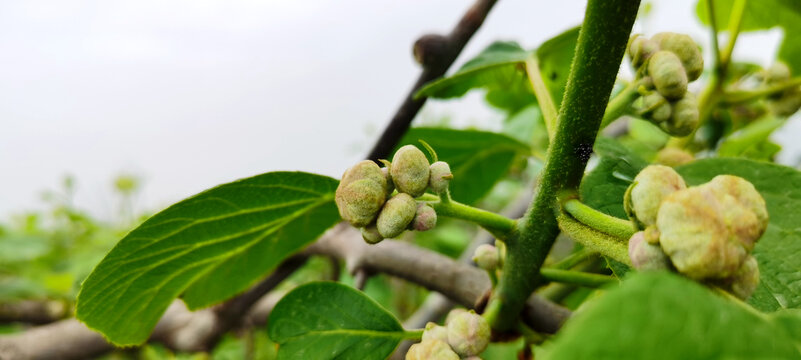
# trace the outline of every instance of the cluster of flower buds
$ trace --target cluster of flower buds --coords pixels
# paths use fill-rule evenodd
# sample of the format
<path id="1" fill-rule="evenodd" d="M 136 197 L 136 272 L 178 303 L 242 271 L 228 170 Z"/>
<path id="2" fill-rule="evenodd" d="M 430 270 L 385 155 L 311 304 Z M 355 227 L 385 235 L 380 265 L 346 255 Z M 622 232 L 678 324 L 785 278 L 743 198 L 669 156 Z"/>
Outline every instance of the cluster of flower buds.
<path id="1" fill-rule="evenodd" d="M 643 95 L 635 101 L 635 107 L 644 118 L 652 122 L 672 136 L 686 136 L 696 129 L 699 122 L 698 106 L 695 96 L 687 91 L 688 83 L 698 79 L 703 71 L 703 58 L 697 44 L 688 35 L 666 32 L 655 34 L 651 39 L 636 35 L 630 40 L 628 52 L 638 77 L 644 80 Z"/>
<path id="2" fill-rule="evenodd" d="M 490 340 L 491 331 L 488 322 L 482 317 L 471 310 L 467 311 L 463 309 L 454 309 L 447 315 L 445 327 L 432 322 L 427 324 L 422 336 L 422 342 L 413 345 L 407 353 L 406 360 L 421 360 L 425 359 L 448 360 L 466 359 L 471 360 L 480 360 L 478 355 L 486 349 Z"/>
<path id="3" fill-rule="evenodd" d="M 651 165 L 642 170 L 635 178 L 627 192 L 624 201 L 626 211 L 641 231 L 634 234 L 629 241 L 629 256 L 635 268 L 642 270 L 668 269 L 677 271 L 690 278 L 719 286 L 744 299 L 752 294 L 759 282 L 759 272 L 756 260 L 750 253 L 768 226 L 768 216 L 765 201 L 751 183 L 740 177 L 720 174 L 707 183 L 692 187 L 687 187 L 682 177 L 670 167 L 659 165 Z"/>
<path id="4" fill-rule="evenodd" d="M 776 116 L 790 116 L 797 112 L 801 106 L 801 86 L 794 86 L 772 95 L 768 99 L 767 105 Z M 774 85 L 791 80 L 791 72 L 789 68 L 785 63 L 778 62 L 765 70 L 763 77 L 766 85 Z"/>
<path id="5" fill-rule="evenodd" d="M 366 242 L 373 244 L 380 242 L 385 238 L 397 237 L 405 230 L 427 231 L 436 225 L 437 217 L 435 210 L 424 202 L 419 202 L 414 199 L 423 194 L 428 187 L 437 194 L 447 191 L 449 182 L 452 177 L 448 163 L 438 161 L 430 165 L 425 155 L 416 146 L 406 145 L 397 151 L 392 162 L 383 161 L 386 167 L 380 168 L 375 162 L 367 160 L 362 161 L 345 171 L 336 192 L 335 199 L 341 217 L 355 227 L 359 227 Z"/>

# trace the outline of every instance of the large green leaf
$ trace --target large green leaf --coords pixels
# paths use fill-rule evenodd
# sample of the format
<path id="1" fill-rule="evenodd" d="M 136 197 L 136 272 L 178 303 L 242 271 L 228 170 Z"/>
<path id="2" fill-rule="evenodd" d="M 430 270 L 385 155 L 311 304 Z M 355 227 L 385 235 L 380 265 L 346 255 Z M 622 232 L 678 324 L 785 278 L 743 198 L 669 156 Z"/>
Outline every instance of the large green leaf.
<path id="1" fill-rule="evenodd" d="M 628 219 L 623 207 L 623 197 L 626 190 L 635 176 L 648 164 L 637 155 L 614 140 L 607 138 L 598 138 L 594 147 L 595 152 L 601 157 L 598 165 L 584 177 L 580 186 L 580 192 L 582 201 L 591 207 L 607 214 L 621 218 Z"/>
<path id="2" fill-rule="evenodd" d="M 536 50 L 540 71 L 549 90 L 552 98 L 557 108 L 559 107 L 565 90 L 570 69 L 575 51 L 577 41 L 580 28 L 574 27 L 550 39 L 544 43 Z"/>
<path id="3" fill-rule="evenodd" d="M 666 272 L 643 272 L 629 276 L 618 289 L 611 290 L 576 314 L 566 324 L 547 349 L 544 359 L 786 359 L 800 359 L 801 355 L 788 331 L 767 316 L 760 315 L 685 278 Z"/>
<path id="4" fill-rule="evenodd" d="M 524 63 L 526 59 L 530 54 L 516 43 L 499 41 L 492 44 L 475 57 L 466 63 L 455 73 L 449 76 L 432 82 L 423 87 L 415 96 L 420 97 L 445 98 L 460 97 L 473 88 L 484 88 L 490 90 L 501 90 L 507 93 L 524 93 L 533 94 L 528 83 Z"/>
<path id="5" fill-rule="evenodd" d="M 268 332 L 271 339 L 279 344 L 278 359 L 319 360 L 335 359 L 378 360 L 386 359 L 394 350 L 401 340 L 406 338 L 404 329 L 395 317 L 363 293 L 345 285 L 331 282 L 317 282 L 298 287 L 282 298 L 271 313 L 268 323 Z"/>
<path id="6" fill-rule="evenodd" d="M 337 181 L 328 177 L 298 172 L 272 172 L 222 185 L 182 201 L 153 216 L 122 239 L 101 262 L 84 282 L 77 300 L 77 317 L 90 327 L 99 331 L 117 345 L 130 345 L 144 342 L 162 314 L 173 299 L 182 293 L 189 307 L 195 308 L 218 302 L 244 290 L 279 264 L 282 260 L 316 239 L 322 232 L 340 220 L 333 199 Z"/>
<path id="7" fill-rule="evenodd" d="M 449 163 L 454 177 L 450 184 L 451 194 L 455 200 L 465 203 L 474 203 L 488 193 L 497 181 L 507 174 L 516 157 L 529 154 L 530 150 L 527 146 L 507 136 L 496 133 L 471 130 L 459 130 L 439 128 L 412 128 L 403 137 L 398 147 L 408 144 L 420 146 L 419 140 L 424 140 L 434 148 L 438 155 L 439 159 Z"/>
<path id="8" fill-rule="evenodd" d="M 783 28 L 785 34 L 779 50 L 779 58 L 788 63 L 796 74 L 801 73 L 801 42 L 796 36 L 801 33 L 801 1 L 795 0 L 760 0 L 756 1 L 747 1 L 741 25 L 741 32 L 769 29 L 778 26 Z M 721 29 L 725 29 L 729 21 L 734 0 L 714 0 L 713 4 L 716 17 L 716 22 Z M 709 25 L 709 17 L 705 0 L 699 0 L 696 7 L 697 16 L 705 24 Z"/>
<path id="9" fill-rule="evenodd" d="M 756 245 L 753 253 L 759 263 L 761 288 L 748 302 L 762 311 L 769 311 L 777 309 L 777 305 L 782 308 L 801 308 L 801 242 L 801 172 L 791 168 L 774 164 L 742 159 L 717 158 L 700 160 L 676 169 L 690 186 L 707 182 L 717 175 L 728 174 L 743 177 L 753 184 L 766 201 L 770 219 L 767 231 Z"/>

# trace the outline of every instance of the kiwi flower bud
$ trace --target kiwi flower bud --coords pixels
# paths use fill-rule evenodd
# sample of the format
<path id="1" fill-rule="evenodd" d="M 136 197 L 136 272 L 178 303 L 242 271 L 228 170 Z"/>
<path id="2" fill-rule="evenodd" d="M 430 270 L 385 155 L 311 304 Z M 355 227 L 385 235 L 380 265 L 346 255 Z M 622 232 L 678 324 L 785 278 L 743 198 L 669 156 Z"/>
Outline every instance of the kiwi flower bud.
<path id="1" fill-rule="evenodd" d="M 791 72 L 789 68 L 785 63 L 781 62 L 776 62 L 767 69 L 765 71 L 765 81 L 768 83 L 775 83 L 785 81 L 791 79 Z"/>
<path id="2" fill-rule="evenodd" d="M 437 161 L 430 166 L 430 176 L 428 185 L 433 191 L 437 193 L 441 193 L 445 192 L 448 188 L 449 183 L 453 176 L 450 169 L 449 165 L 445 162 L 441 161 Z"/>
<path id="3" fill-rule="evenodd" d="M 489 323 L 481 316 L 471 310 L 457 315 L 452 320 L 447 326 L 448 330 L 448 342 L 453 350 L 462 357 L 474 356 L 479 354 L 485 350 L 489 343 L 491 333 Z"/>
<path id="4" fill-rule="evenodd" d="M 482 244 L 476 248 L 474 252 L 473 261 L 481 268 L 488 271 L 492 271 L 496 269 L 498 265 L 499 261 L 499 254 L 498 250 L 495 246 L 488 244 Z"/>
<path id="5" fill-rule="evenodd" d="M 697 102 L 694 94 L 687 92 L 683 98 L 673 104 L 671 118 L 667 121 L 660 123 L 659 126 L 667 133 L 672 136 L 686 136 L 696 129 L 699 123 L 699 111 Z"/>
<path id="6" fill-rule="evenodd" d="M 367 226 L 360 229 L 363 239 L 369 244 L 376 244 L 382 241 L 384 237 L 380 235 L 375 224 L 372 224 Z"/>
<path id="7" fill-rule="evenodd" d="M 395 187 L 389 172 L 389 166 L 391 166 L 392 165 L 388 163 L 387 167 L 385 167 L 381 168 L 381 170 L 386 182 L 386 187 L 385 185 L 386 193 L 387 197 L 391 196 L 392 192 L 394 191 Z"/>
<path id="8" fill-rule="evenodd" d="M 463 308 L 455 308 L 450 311 L 446 317 L 445 322 L 446 326 L 451 323 L 454 319 L 463 313 L 469 311 Z"/>
<path id="9" fill-rule="evenodd" d="M 687 91 L 688 78 L 680 59 L 673 52 L 660 50 L 651 57 L 648 64 L 648 73 L 652 78 L 655 86 L 658 92 L 667 99 L 674 100 L 682 98 Z"/>
<path id="10" fill-rule="evenodd" d="M 693 279 L 721 279 L 730 277 L 737 272 L 767 227 L 768 215 L 764 200 L 751 183 L 739 177 L 728 175 L 720 175 L 705 184 L 675 192 L 667 196 L 659 207 L 657 221 L 661 246 L 679 272 Z"/>
<path id="11" fill-rule="evenodd" d="M 670 119 L 672 110 L 671 105 L 664 97 L 657 92 L 654 92 L 641 98 L 642 115 L 649 120 L 651 120 L 655 123 L 660 123 Z"/>
<path id="12" fill-rule="evenodd" d="M 460 358 L 449 346 L 448 344 L 441 340 L 433 339 L 412 345 L 407 352 L 405 359 L 408 360 L 459 360 Z"/>
<path id="13" fill-rule="evenodd" d="M 425 327 L 422 337 L 423 342 L 431 340 L 439 340 L 447 343 L 448 339 L 448 334 L 446 326 L 441 326 L 433 322 L 428 322 Z"/>
<path id="14" fill-rule="evenodd" d="M 638 68 L 659 49 L 658 44 L 651 40 L 639 35 L 635 35 L 631 40 L 629 44 L 628 54 L 630 55 L 632 65 L 635 69 Z"/>
<path id="15" fill-rule="evenodd" d="M 431 229 L 435 227 L 437 222 L 437 215 L 435 211 L 431 206 L 424 203 L 419 203 L 417 206 L 416 212 L 413 220 L 410 224 L 411 229 L 418 231 L 426 231 Z"/>
<path id="16" fill-rule="evenodd" d="M 423 194 L 429 183 L 430 166 L 428 160 L 423 152 L 413 145 L 405 145 L 398 150 L 394 155 L 390 172 L 391 177 L 395 185 L 399 192 L 408 194 L 413 197 L 417 197 Z"/>
<path id="17" fill-rule="evenodd" d="M 759 276 L 760 274 L 757 260 L 752 256 L 748 256 L 736 273 L 726 282 L 724 288 L 742 300 L 747 300 L 755 291 L 759 283 Z"/>
<path id="18" fill-rule="evenodd" d="M 352 182 L 343 187 L 341 182 L 335 193 L 335 200 L 341 217 L 356 227 L 361 227 L 370 224 L 375 218 L 385 201 L 385 193 L 384 188 L 381 184 L 369 179 L 361 179 Z"/>
<path id="19" fill-rule="evenodd" d="M 644 232 L 641 231 L 636 233 L 629 239 L 628 248 L 628 253 L 633 265 L 636 270 L 656 270 L 671 269 L 670 261 L 659 245 L 652 245 L 645 241 Z"/>
<path id="20" fill-rule="evenodd" d="M 641 170 L 627 190 L 624 202 L 624 208 L 631 218 L 643 228 L 656 224 L 657 212 L 661 203 L 666 196 L 676 191 L 687 188 L 683 179 L 676 171 L 669 167 L 661 165 L 650 165 Z"/>
<path id="21" fill-rule="evenodd" d="M 704 64 L 701 52 L 698 46 L 690 36 L 683 34 L 668 32 L 662 32 L 654 35 L 651 40 L 655 42 L 660 49 L 669 51 L 675 54 L 680 60 L 686 72 L 688 80 L 691 81 L 698 79 L 703 71 Z"/>
<path id="22" fill-rule="evenodd" d="M 386 238 L 392 238 L 401 234 L 411 222 L 415 216 L 417 205 L 414 199 L 409 195 L 405 193 L 400 193 L 387 200 L 380 212 L 377 219 L 377 229 L 380 235 Z"/>
<path id="23" fill-rule="evenodd" d="M 690 153 L 682 149 L 675 147 L 666 147 L 658 152 L 656 158 L 656 162 L 660 164 L 672 167 L 676 167 L 690 162 L 694 160 L 694 156 Z"/>

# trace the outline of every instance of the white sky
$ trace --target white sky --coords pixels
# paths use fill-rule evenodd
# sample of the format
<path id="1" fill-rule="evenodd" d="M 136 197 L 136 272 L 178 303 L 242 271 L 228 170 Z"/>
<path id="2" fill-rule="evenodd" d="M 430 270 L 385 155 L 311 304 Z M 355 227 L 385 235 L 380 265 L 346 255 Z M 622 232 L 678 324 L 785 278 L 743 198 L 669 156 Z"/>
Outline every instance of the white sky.
<path id="1" fill-rule="evenodd" d="M 145 180 L 136 208 L 156 210 L 214 185 L 272 170 L 303 170 L 338 177 L 343 169 L 364 155 L 420 72 L 411 55 L 411 45 L 417 37 L 429 31 L 448 32 L 473 0 L 404 1 L 372 0 L 136 0 L 0 0 L 0 222 L 10 214 L 42 208 L 41 191 L 57 188 L 63 175 L 74 174 L 78 184 L 76 204 L 107 220 L 115 210 L 111 180 L 121 172 L 134 173 Z M 556 2 L 501 0 L 460 58 L 459 65 L 496 39 L 517 40 L 528 49 L 582 20 L 585 1 L 563 0 Z M 689 33 L 704 45 L 709 37 L 695 21 L 693 0 L 656 2 L 651 18 L 636 25 L 635 31 L 651 34 L 663 30 Z M 427 105 L 424 111 L 429 118 L 447 114 L 461 124 L 476 123 L 491 124 L 499 116 L 481 105 L 480 94 L 473 94 L 465 100 Z M 735 54 L 767 64 L 782 33 L 775 31 L 766 34 L 745 36 Z"/>

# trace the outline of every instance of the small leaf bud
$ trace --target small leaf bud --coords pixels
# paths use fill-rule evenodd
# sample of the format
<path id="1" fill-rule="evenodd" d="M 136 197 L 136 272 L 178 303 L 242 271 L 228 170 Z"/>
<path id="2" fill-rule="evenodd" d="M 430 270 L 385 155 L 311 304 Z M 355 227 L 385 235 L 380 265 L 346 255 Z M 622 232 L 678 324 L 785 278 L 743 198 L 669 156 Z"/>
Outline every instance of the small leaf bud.
<path id="1" fill-rule="evenodd" d="M 481 316 L 471 310 L 458 315 L 447 325 L 448 331 L 448 342 L 453 350 L 462 357 L 474 356 L 479 354 L 485 350 L 489 343 L 491 333 L 489 323 Z"/>
<path id="2" fill-rule="evenodd" d="M 445 192 L 448 188 L 449 183 L 453 176 L 450 169 L 448 163 L 441 161 L 437 161 L 430 166 L 430 170 L 429 187 L 435 192 L 439 194 Z"/>
<path id="3" fill-rule="evenodd" d="M 435 211 L 431 206 L 424 203 L 419 203 L 413 220 L 410 224 L 411 230 L 422 231 L 426 231 L 431 229 L 435 227 L 437 222 L 437 215 Z"/>
<path id="4" fill-rule="evenodd" d="M 676 171 L 669 167 L 661 165 L 649 165 L 642 170 L 634 179 L 627 192 L 627 198 L 624 202 L 624 207 L 632 219 L 643 227 L 647 227 L 656 223 L 657 214 L 660 204 L 666 196 L 676 191 L 687 188 L 683 179 Z"/>
<path id="5" fill-rule="evenodd" d="M 673 52 L 661 50 L 657 52 L 649 59 L 648 68 L 648 73 L 652 78 L 657 91 L 663 96 L 668 99 L 673 100 L 682 98 L 687 91 L 688 78 L 680 60 Z"/>
<path id="6" fill-rule="evenodd" d="M 439 340 L 447 343 L 448 339 L 448 332 L 446 326 L 441 326 L 433 322 L 428 322 L 425 327 L 422 337 L 423 342 L 430 340 Z"/>
<path id="7" fill-rule="evenodd" d="M 636 233 L 629 239 L 628 248 L 628 253 L 634 268 L 638 270 L 657 270 L 670 269 L 670 261 L 669 259 L 658 245 L 652 245 L 645 241 L 644 232 L 641 231 Z"/>
<path id="8" fill-rule="evenodd" d="M 694 156 L 690 153 L 682 149 L 675 147 L 666 147 L 658 152 L 656 158 L 656 162 L 666 166 L 675 167 L 686 164 L 694 160 Z"/>
<path id="9" fill-rule="evenodd" d="M 360 229 L 363 239 L 369 244 L 376 244 L 380 242 L 384 239 L 379 233 L 375 224 L 372 224 L 367 226 Z"/>
<path id="10" fill-rule="evenodd" d="M 499 259 L 499 254 L 498 250 L 495 246 L 488 244 L 482 244 L 475 249 L 474 255 L 472 259 L 479 267 L 485 270 L 490 271 L 494 271 L 498 267 Z"/>
<path id="11" fill-rule="evenodd" d="M 415 215 L 417 206 L 415 200 L 409 195 L 405 193 L 399 193 L 386 201 L 378 216 L 377 223 L 377 229 L 380 235 L 386 238 L 392 238 L 401 234 L 411 222 Z"/>
<path id="12" fill-rule="evenodd" d="M 651 40 L 639 35 L 635 35 L 630 41 L 629 46 L 628 53 L 631 59 L 632 66 L 636 69 L 643 65 L 643 63 L 659 50 L 658 44 Z"/>
<path id="13" fill-rule="evenodd" d="M 460 357 L 450 348 L 448 344 L 440 340 L 434 339 L 415 344 L 410 347 L 405 358 L 407 360 L 459 360 Z"/>
<path id="14" fill-rule="evenodd" d="M 395 153 L 390 170 L 390 174 L 395 185 L 399 192 L 408 194 L 413 197 L 417 197 L 423 194 L 429 183 L 430 166 L 425 154 L 416 147 L 412 145 L 405 145 Z"/>
<path id="15" fill-rule="evenodd" d="M 703 71 L 704 64 L 701 52 L 698 46 L 689 35 L 668 32 L 664 32 L 653 35 L 652 39 L 661 50 L 666 50 L 675 54 L 680 60 L 686 72 L 688 80 L 691 81 L 698 79 Z"/>
<path id="16" fill-rule="evenodd" d="M 671 105 L 664 97 L 657 92 L 641 97 L 641 110 L 643 117 L 655 123 L 658 123 L 666 121 L 670 119 L 672 110 Z"/>
<path id="17" fill-rule="evenodd" d="M 669 120 L 661 123 L 659 125 L 665 132 L 672 136 L 686 136 L 696 129 L 699 123 L 699 111 L 697 102 L 695 97 L 692 93 L 686 92 L 683 98 L 673 104 L 672 109 L 672 115 Z"/>

